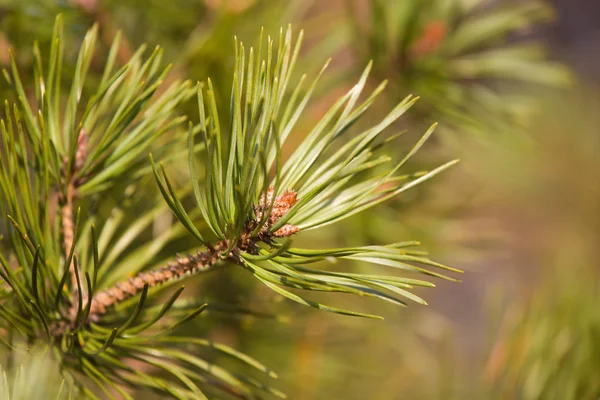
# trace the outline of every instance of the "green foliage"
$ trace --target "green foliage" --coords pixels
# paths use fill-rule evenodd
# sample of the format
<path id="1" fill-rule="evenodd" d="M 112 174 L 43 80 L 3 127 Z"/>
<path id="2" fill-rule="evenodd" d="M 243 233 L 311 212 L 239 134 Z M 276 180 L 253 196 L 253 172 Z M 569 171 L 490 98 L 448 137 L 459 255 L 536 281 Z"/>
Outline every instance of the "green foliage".
<path id="1" fill-rule="evenodd" d="M 272 42 L 268 40 L 266 61 L 261 59 L 261 47 L 256 54 L 250 49 L 246 66 L 244 45 L 236 47 L 237 65 L 234 75 L 229 125 L 231 130 L 228 148 L 223 143 L 213 86 L 209 80 L 206 102 L 201 86 L 198 92 L 201 133 L 208 151 L 204 190 L 200 187 L 193 156 L 190 151 L 190 167 L 195 196 L 204 220 L 218 240 L 226 240 L 229 244 L 221 249 L 221 257 L 226 258 L 234 251 L 244 267 L 268 287 L 301 304 L 343 314 L 370 316 L 336 308 L 306 299 L 281 287 L 320 291 L 335 291 L 378 297 L 404 306 L 404 301 L 391 296 L 386 291 L 425 304 L 422 299 L 406 290 L 416 286 L 434 286 L 427 282 L 416 279 L 334 272 L 309 268 L 304 265 L 325 260 L 346 259 L 377 264 L 438 277 L 444 276 L 417 266 L 422 265 L 460 272 L 430 260 L 420 251 L 410 250 L 417 242 L 402 242 L 389 245 L 317 250 L 292 248 L 289 241 L 279 242 L 277 238 L 290 236 L 280 231 L 286 229 L 302 232 L 337 222 L 398 195 L 441 172 L 456 162 L 451 162 L 433 170 L 407 175 L 397 175 L 398 171 L 421 146 L 433 131 L 433 126 L 409 153 L 396 164 L 387 169 L 379 170 L 380 166 L 390 162 L 390 157 L 376 154 L 387 141 L 379 138 L 384 130 L 396 121 L 416 100 L 409 97 L 396 106 L 380 123 L 348 139 L 343 136 L 371 105 L 384 86 L 378 88 L 360 104 L 359 100 L 371 66 L 366 69 L 358 83 L 327 112 L 284 164 L 280 163 L 280 148 L 298 121 L 318 79 L 311 84 L 306 95 L 300 97 L 304 76 L 289 99 L 285 96 L 293 67 L 299 51 L 299 42 L 293 49 L 290 29 L 280 37 L 276 59 L 272 60 L 273 49 Z M 175 195 L 168 179 L 163 183 L 155 168 L 155 174 L 163 195 L 180 221 L 205 246 L 211 245 L 199 232 Z M 293 199 L 283 215 L 269 222 L 279 200 L 291 194 Z M 245 235 L 264 243 L 266 247 L 235 250 Z M 256 223 L 249 228 L 248 218 L 254 211 Z M 262 202 L 264 210 L 257 211 L 256 205 Z M 348 141 L 336 149 L 336 144 L 344 140 Z M 190 149 L 192 149 L 192 131 L 190 126 Z M 367 174 L 377 169 L 378 174 Z M 269 178 L 272 169 L 275 176 Z"/>
<path id="2" fill-rule="evenodd" d="M 89 26 L 96 23 L 99 31 L 99 39 L 97 45 L 97 56 L 108 53 L 116 33 L 122 29 L 120 46 L 116 58 L 118 64 L 125 64 L 137 48 L 147 43 L 160 43 L 164 61 L 173 64 L 169 79 L 181 77 L 194 80 L 204 80 L 209 76 L 220 88 L 229 83 L 233 67 L 233 60 L 228 51 L 223 51 L 224 46 L 229 46 L 234 35 L 240 35 L 256 43 L 261 26 L 272 31 L 305 15 L 313 1 L 249 0 L 220 1 L 200 0 L 153 1 L 77 0 L 62 1 L 48 0 L 5 0 L 0 7 L 0 64 L 7 65 L 4 53 L 9 48 L 17 48 L 20 52 L 15 55 L 21 71 L 28 71 L 22 76 L 25 88 L 32 86 L 33 54 L 27 50 L 34 38 L 39 42 L 43 57 L 47 57 L 45 50 L 51 46 L 54 17 L 60 13 L 65 21 L 63 40 L 65 51 L 65 64 L 62 70 L 62 82 L 66 86 L 73 75 L 72 70 L 81 38 Z M 90 84 L 102 76 L 102 62 L 92 62 L 89 74 Z M 197 111 L 191 102 L 179 106 L 192 115 Z M 3 98 L 11 98 L 10 90 L 1 82 L 0 89 Z"/>
<path id="3" fill-rule="evenodd" d="M 600 127 L 598 94 L 585 88 L 545 99 L 547 109 L 537 117 L 533 129 L 526 138 L 495 143 L 494 147 L 477 155 L 482 177 L 495 183 L 484 207 L 498 209 L 494 204 L 501 204 L 505 229 L 524 245 L 515 246 L 514 272 L 494 285 L 493 307 L 486 307 L 490 346 L 486 347 L 485 387 L 487 398 L 556 399 L 572 399 L 595 398 L 600 395 L 600 366 L 598 334 L 600 318 L 597 307 L 600 292 L 598 268 L 595 262 L 600 229 L 597 220 L 600 188 L 590 184 L 600 177 L 596 165 L 600 150 L 598 134 Z M 512 275 L 516 276 L 516 290 L 506 290 Z"/>
<path id="4" fill-rule="evenodd" d="M 494 394 L 500 398 L 515 397 L 527 400 L 544 399 L 576 399 L 595 398 L 600 395 L 600 379 L 597 374 L 600 369 L 600 346 L 597 339 L 600 332 L 600 317 L 596 306 L 599 299 L 600 289 L 597 274 L 590 272 L 572 274 L 565 272 L 552 273 L 542 289 L 536 292 L 524 307 L 520 304 L 508 312 L 502 328 L 490 355 L 487 370 L 487 377 Z"/>
<path id="5" fill-rule="evenodd" d="M 596 126 L 591 124 L 597 109 L 589 96 L 570 98 L 560 89 L 558 103 L 539 119 L 529 119 L 543 98 L 570 83 L 570 73 L 546 57 L 544 24 L 556 18 L 547 0 L 475 0 L 347 1 L 350 13 L 344 14 L 344 2 L 297 0 L 4 0 L 0 6 L 0 65 L 8 70 L 0 81 L 4 130 L 0 127 L 0 343 L 0 398 L 204 398 L 266 398 L 286 396 L 270 386 L 276 374 L 244 352 L 286 373 L 276 386 L 296 398 L 570 398 L 598 398 L 597 274 L 584 272 L 596 255 L 594 225 L 596 209 Z M 514 301 L 501 326 L 490 329 L 496 342 L 485 369 L 478 363 L 485 309 L 479 298 L 497 280 Z M 437 256 L 478 271 L 455 294 L 450 268 L 433 262 L 413 241 L 391 243 L 406 236 L 422 238 Z M 463 168 L 441 184 L 408 190 L 445 168 L 420 171 L 444 163 L 450 153 L 463 159 Z M 307 31 L 302 49 L 286 34 L 264 45 L 261 31 L 272 32 L 291 21 Z M 434 120 L 441 122 L 442 131 L 414 158 L 409 143 Z M 386 324 L 317 312 L 311 306 L 344 314 L 387 318 Z M 434 307 L 394 308 L 426 298 Z M 511 292 L 525 278 L 526 302 Z M 335 53 L 335 62 L 319 73 L 320 61 Z M 161 49 L 135 50 L 146 43 L 161 43 Z M 572 270 L 577 277 L 555 273 L 547 267 Z M 250 46 L 230 45 L 235 34 Z M 495 134 L 466 137 L 463 132 Z M 529 279 L 533 270 L 543 284 Z"/>
<path id="6" fill-rule="evenodd" d="M 290 236 L 340 221 L 405 192 L 451 166 L 453 161 L 433 170 L 401 175 L 399 171 L 432 133 L 433 126 L 403 158 L 389 166 L 391 159 L 381 153 L 398 135 L 383 139 L 381 134 L 409 109 L 416 100 L 408 96 L 380 122 L 347 138 L 347 132 L 372 104 L 385 85 L 361 100 L 370 67 L 365 70 L 358 83 L 327 112 L 284 164 L 280 149 L 302 116 L 319 77 L 305 88 L 305 75 L 293 89 L 289 86 L 302 41 L 292 46 L 291 29 L 281 33 L 277 46 L 269 37 L 266 47 L 246 52 L 242 43 L 235 46 L 235 65 L 228 119 L 224 123 L 211 80 L 195 89 L 188 81 L 161 87 L 168 70 L 161 67 L 162 51 L 157 47 L 146 59 L 143 45 L 124 66 L 118 68 L 119 34 L 111 45 L 99 82 L 86 83 L 98 35 L 98 27 L 90 29 L 83 40 L 67 94 L 62 89 L 65 48 L 62 18 L 58 16 L 46 65 L 38 45 L 34 45 L 34 91 L 27 91 L 11 55 L 10 70 L 3 73 L 18 99 L 13 107 L 6 100 L 5 119 L 1 121 L 2 149 L 0 160 L 0 211 L 7 216 L 8 244 L 4 244 L 0 256 L 1 297 L 0 314 L 3 332 L 24 337 L 28 346 L 50 345 L 65 379 L 75 382 L 81 395 L 132 398 L 131 389 L 147 389 L 182 399 L 199 399 L 217 392 L 239 398 L 255 398 L 259 392 L 286 397 L 246 371 L 250 369 L 271 377 L 277 376 L 262 364 L 228 346 L 193 336 L 177 336 L 177 329 L 203 312 L 208 306 L 202 301 L 179 299 L 184 287 L 161 297 L 178 278 L 226 263 L 240 264 L 270 289 L 299 303 L 337 313 L 369 317 L 376 316 L 328 306 L 299 296 L 289 289 L 347 293 L 375 297 L 403 306 L 404 298 L 425 304 L 410 288 L 434 284 L 411 276 L 417 274 L 450 279 L 430 269 L 461 272 L 430 260 L 424 252 L 412 249 L 418 242 L 319 250 L 292 247 Z M 163 168 L 149 167 L 145 154 L 152 148 L 154 157 L 165 162 L 177 159 L 186 136 L 179 128 L 188 118 L 177 115 L 177 109 L 197 91 L 201 123 L 189 123 L 187 135 L 191 188 L 176 189 Z M 406 277 L 337 272 L 305 266 L 340 259 L 393 267 L 412 274 Z M 168 246 L 187 230 L 198 241 L 184 250 L 201 250 L 163 266 Z M 151 224 L 168 206 L 182 223 L 157 236 L 150 233 Z M 152 170 L 166 204 L 155 205 L 148 189 L 139 190 Z M 196 171 L 196 153 L 206 150 L 203 182 Z M 199 207 L 189 213 L 184 206 L 191 191 Z M 218 365 L 224 357 L 237 361 L 233 368 Z M 198 134 L 204 143 L 193 144 Z"/>
<path id="7" fill-rule="evenodd" d="M 434 114 L 445 125 L 455 125 L 457 129 L 474 128 L 479 132 L 488 131 L 497 124 L 521 124 L 538 100 L 533 91 L 542 87 L 564 87 L 570 80 L 570 74 L 563 66 L 547 61 L 542 43 L 530 34 L 535 27 L 552 18 L 552 9 L 541 0 L 525 1 L 449 0 L 390 2 L 383 0 L 369 1 L 370 27 L 362 26 L 358 11 L 351 7 L 354 30 L 352 46 L 360 59 L 373 59 L 377 76 L 382 79 L 389 78 L 396 86 L 395 93 L 415 92 L 424 98 L 422 111 L 428 115 Z"/>
<path id="8" fill-rule="evenodd" d="M 73 395 L 73 383 L 65 380 L 61 376 L 59 367 L 49 348 L 45 346 L 40 348 L 28 349 L 21 343 L 15 346 L 9 346 L 2 350 L 2 356 L 0 366 L 0 395 L 2 399 L 11 400 L 22 400 L 48 398 L 56 400 L 71 399 Z"/>
<path id="9" fill-rule="evenodd" d="M 176 237 L 177 229 L 151 243 L 138 243 L 137 251 L 145 255 L 125 264 L 105 265 L 119 259 L 125 249 L 135 254 L 130 246 L 136 235 L 147 228 L 156 209 L 139 218 L 133 226 L 119 227 L 126 205 L 115 208 L 108 221 L 97 221 L 95 214 L 76 212 L 74 245 L 69 248 L 63 244 L 66 235 L 57 211 L 57 198 L 64 198 L 70 184 L 76 186 L 77 197 L 96 197 L 120 181 L 134 183 L 141 173 L 140 154 L 162 134 L 169 132 L 186 119 L 175 115 L 174 108 L 193 93 L 189 83 L 175 83 L 151 100 L 165 73 L 160 67 L 160 49 L 156 50 L 142 63 L 142 48 L 128 64 L 114 72 L 114 55 L 118 47 L 118 38 L 107 61 L 103 80 L 83 108 L 83 84 L 95 42 L 96 28 L 91 30 L 84 41 L 66 107 L 61 107 L 59 78 L 63 53 L 61 37 L 62 20 L 58 17 L 47 74 L 43 74 L 41 58 L 37 63 L 37 109 L 30 107 L 14 63 L 11 72 L 6 74 L 20 100 L 12 110 L 7 104 L 7 120 L 2 122 L 3 157 L 0 166 L 1 209 L 10 221 L 8 254 L 0 256 L 5 301 L 1 311 L 4 327 L 25 336 L 30 343 L 39 340 L 50 342 L 60 352 L 64 375 L 82 372 L 110 397 L 109 386 L 126 398 L 131 398 L 119 385 L 144 386 L 168 393 L 178 398 L 199 398 L 199 389 L 191 380 L 222 386 L 224 390 L 241 395 L 247 391 L 245 383 L 210 363 L 176 348 L 201 348 L 240 359 L 244 363 L 265 370 L 260 364 L 225 346 L 215 345 L 208 341 L 190 338 L 180 343 L 176 337 L 163 337 L 204 309 L 206 305 L 190 310 L 178 310 L 177 322 L 164 321 L 149 337 L 137 334 L 151 327 L 169 310 L 182 290 L 177 290 L 165 304 L 148 315 L 149 309 L 143 309 L 147 296 L 147 292 L 127 311 L 111 315 L 102 321 L 90 322 L 91 301 L 98 288 L 124 278 L 133 270 L 144 268 L 168 239 Z M 153 377 L 127 364 L 127 360 L 138 360 L 166 371 L 183 386 L 178 388 L 166 378 Z M 177 139 L 158 149 L 160 154 L 172 152 Z M 196 372 L 172 364 L 177 362 L 195 365 Z M 75 268 L 75 284 L 69 285 L 70 264 Z M 86 396 L 95 396 L 89 387 L 82 385 L 81 390 Z M 62 212 L 71 205 L 58 201 Z M 96 222 L 102 226 L 98 235 L 94 234 Z M 81 145 L 82 134 L 87 138 L 87 144 Z M 155 346 L 147 346 L 147 340 L 152 340 Z M 115 233 L 123 233 L 113 242 Z"/>

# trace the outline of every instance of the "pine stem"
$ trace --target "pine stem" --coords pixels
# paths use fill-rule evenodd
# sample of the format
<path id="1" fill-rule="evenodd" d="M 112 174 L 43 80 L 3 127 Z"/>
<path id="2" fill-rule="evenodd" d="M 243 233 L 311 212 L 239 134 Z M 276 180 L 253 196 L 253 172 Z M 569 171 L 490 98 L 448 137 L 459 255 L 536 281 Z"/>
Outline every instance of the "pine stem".
<path id="1" fill-rule="evenodd" d="M 73 207 L 73 201 L 75 189 L 74 185 L 71 182 L 67 187 L 67 192 L 61 210 L 61 222 L 63 238 L 65 258 L 68 257 L 72 249 L 74 241 L 74 230 Z M 71 286 L 75 291 L 77 287 L 77 278 L 74 267 L 73 261 L 72 259 L 69 267 L 71 278 Z"/>
<path id="2" fill-rule="evenodd" d="M 78 136 L 77 145 L 74 162 L 69 172 L 69 160 L 65 157 L 64 162 L 63 176 L 67 184 L 66 194 L 63 195 L 61 211 L 61 225 L 63 237 L 64 251 L 65 259 L 67 259 L 73 250 L 75 235 L 75 225 L 73 216 L 74 200 L 77 188 L 76 172 L 80 170 L 84 164 L 87 153 L 88 139 L 85 129 L 81 129 Z M 84 282 L 76 272 L 73 258 L 68 266 L 71 277 L 71 285 L 73 298 L 76 299 L 74 307 L 77 308 L 79 303 L 78 282 Z M 87 295 L 82 291 L 83 298 Z"/>
<path id="3" fill-rule="evenodd" d="M 185 257 L 179 257 L 174 261 L 168 263 L 167 266 L 152 271 L 142 272 L 124 282 L 121 282 L 110 288 L 98 293 L 93 296 L 90 311 L 89 319 L 96 322 L 102 315 L 106 313 L 107 309 L 136 295 L 148 284 L 149 288 L 155 287 L 179 278 L 187 274 L 192 275 L 212 267 L 219 259 L 219 255 L 223 250 L 227 248 L 228 243 L 224 241 L 215 246 L 210 248 L 203 252 L 199 252 L 195 255 L 188 255 Z M 86 299 L 83 303 L 87 303 Z"/>

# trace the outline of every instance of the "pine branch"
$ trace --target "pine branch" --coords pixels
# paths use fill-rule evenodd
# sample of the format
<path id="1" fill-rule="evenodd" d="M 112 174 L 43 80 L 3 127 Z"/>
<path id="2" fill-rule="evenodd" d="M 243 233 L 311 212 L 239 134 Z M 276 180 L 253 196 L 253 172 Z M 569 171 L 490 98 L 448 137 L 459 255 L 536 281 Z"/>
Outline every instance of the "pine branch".
<path id="1" fill-rule="evenodd" d="M 125 66 L 114 71 L 119 39 L 114 41 L 99 85 L 83 107 L 84 81 L 94 53 L 97 28 L 92 28 L 83 40 L 66 105 L 62 107 L 59 82 L 63 59 L 62 22 L 58 17 L 47 75 L 38 51 L 36 62 L 36 110 L 29 103 L 13 59 L 10 72 L 5 74 L 17 94 L 18 104 L 12 109 L 7 105 L 6 120 L 0 123 L 4 147 L 0 157 L 0 190 L 6 201 L 0 203 L 3 212 L 9 215 L 10 256 L 19 266 L 14 269 L 0 253 L 0 277 L 7 284 L 0 288 L 0 320 L 8 333 L 18 332 L 29 340 L 49 343 L 59 357 L 64 374 L 84 375 L 108 396 L 113 390 L 130 399 L 126 386 L 147 388 L 182 399 L 203 399 L 206 385 L 241 398 L 252 398 L 260 390 L 282 398 L 282 393 L 244 375 L 217 366 L 197 352 L 207 342 L 196 337 L 173 338 L 172 333 L 205 310 L 207 303 L 191 308 L 178 302 L 183 286 L 173 292 L 158 310 L 153 303 L 170 282 L 226 262 L 242 267 L 271 290 L 298 303 L 333 313 L 373 318 L 381 317 L 326 305 L 300 295 L 296 292 L 335 292 L 374 297 L 403 307 L 407 300 L 427 304 L 410 290 L 416 286 L 433 287 L 431 282 L 411 277 L 333 271 L 311 265 L 337 259 L 384 266 L 436 278 L 456 280 L 439 272 L 461 272 L 429 259 L 413 241 L 333 249 L 307 249 L 292 247 L 292 237 L 350 217 L 410 190 L 456 164 L 452 161 L 426 172 L 398 174 L 434 131 L 435 125 L 398 161 L 382 153 L 397 134 L 385 139 L 383 135 L 417 100 L 409 95 L 371 128 L 353 131 L 353 126 L 385 88 L 383 84 L 362 99 L 371 65 L 367 66 L 356 85 L 332 106 L 284 163 L 281 153 L 282 145 L 293 132 L 325 67 L 308 88 L 303 87 L 305 76 L 293 87 L 291 83 L 302 37 L 293 46 L 291 28 L 280 33 L 278 45 L 268 37 L 266 53 L 262 47 L 247 52 L 241 42 L 235 45 L 235 64 L 228 121 L 224 121 L 211 80 L 194 88 L 188 83 L 175 83 L 155 97 L 167 71 L 160 68 L 161 51 L 157 49 L 144 61 L 140 49 Z M 122 199 L 128 199 L 132 183 L 152 170 L 163 200 L 181 223 L 159 235 L 145 235 L 154 218 L 167 207 L 158 206 L 145 213 L 126 213 L 128 201 L 116 200 L 109 214 L 75 211 L 75 203 L 94 200 L 103 205 L 109 189 L 127 183 Z M 164 161 L 181 155 L 176 149 L 185 140 L 177 129 L 187 118 L 175 116 L 177 107 L 197 92 L 200 124 L 189 123 L 187 139 L 190 188 L 175 189 L 164 168 L 150 156 L 150 168 L 145 168 L 142 156 L 162 133 L 176 130 L 153 154 Z M 152 270 L 156 255 L 186 230 L 204 249 Z M 260 363 L 222 346 L 214 349 L 273 376 Z M 49 202 L 59 190 L 62 198 L 58 222 Z M 198 149 L 203 149 L 204 178 L 195 172 Z M 198 206 L 189 212 L 180 198 L 189 194 Z M 132 360 L 162 374 L 151 374 L 129 365 Z M 92 389 L 81 386 L 83 394 L 94 397 Z M 143 192 L 145 205 L 154 199 Z M 204 144 L 193 144 L 198 134 Z"/>

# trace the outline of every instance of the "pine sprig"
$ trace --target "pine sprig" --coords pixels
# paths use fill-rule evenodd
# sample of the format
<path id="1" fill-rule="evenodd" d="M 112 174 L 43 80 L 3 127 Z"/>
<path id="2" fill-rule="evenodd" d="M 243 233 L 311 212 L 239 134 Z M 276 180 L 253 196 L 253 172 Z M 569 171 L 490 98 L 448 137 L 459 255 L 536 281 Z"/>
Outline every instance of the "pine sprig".
<path id="1" fill-rule="evenodd" d="M 404 301 L 392 296 L 397 295 L 424 304 L 422 299 L 408 291 L 414 285 L 433 286 L 427 282 L 416 280 L 405 281 L 392 277 L 329 272 L 302 266 L 329 258 L 343 258 L 383 265 L 443 278 L 445 276 L 417 265 L 459 272 L 397 245 L 313 251 L 289 248 L 289 236 L 339 221 L 394 197 L 445 170 L 457 161 L 452 161 L 431 171 L 409 176 L 397 176 L 397 172 L 424 143 L 433 131 L 434 125 L 404 158 L 387 170 L 361 180 L 359 174 L 376 170 L 390 160 L 386 157 L 374 158 L 382 143 L 378 140 L 384 130 L 394 123 L 417 100 L 409 97 L 392 110 L 380 123 L 348 140 L 344 135 L 373 102 L 384 86 L 379 88 L 363 102 L 359 102 L 370 70 L 369 65 L 357 84 L 334 104 L 285 163 L 281 165 L 280 148 L 298 120 L 282 110 L 296 109 L 296 114 L 300 113 L 310 97 L 311 90 L 301 102 L 290 105 L 285 95 L 299 50 L 302 34 L 294 47 L 290 29 L 280 35 L 279 47 L 275 53 L 272 39 L 267 40 L 267 58 L 261 61 L 261 47 L 256 57 L 253 48 L 248 53 L 248 64 L 243 44 L 236 45 L 237 60 L 231 99 L 229 147 L 224 144 L 212 84 L 208 82 L 206 97 L 202 85 L 198 90 L 201 134 L 208 152 L 204 187 L 200 187 L 193 155 L 190 151 L 190 174 L 197 203 L 204 220 L 216 238 L 215 243 L 206 239 L 185 210 L 164 170 L 154 167 L 155 178 L 167 203 L 182 224 L 207 250 L 197 256 L 208 260 L 201 264 L 209 268 L 219 259 L 242 265 L 270 289 L 301 304 L 342 314 L 375 317 L 321 304 L 292 293 L 287 288 L 320 291 L 334 291 L 377 297 L 402 305 Z M 199 270 L 195 264 L 172 266 L 178 276 Z M 145 276 L 139 275 L 129 282 L 137 281 L 138 292 L 146 281 Z M 335 151 L 335 144 L 344 140 L 348 142 Z M 193 149 L 192 132 L 190 127 L 189 146 Z M 301 90 L 297 87 L 290 91 L 297 93 Z M 114 304 L 114 297 L 107 303 Z"/>
<path id="2" fill-rule="evenodd" d="M 46 74 L 37 49 L 35 96 L 23 88 L 14 60 L 6 76 L 19 99 L 12 109 L 7 102 L 5 118 L 0 124 L 4 146 L 0 160 L 0 209 L 8 220 L 8 255 L 0 254 L 1 299 L 0 316 L 3 331 L 23 337 L 28 343 L 49 343 L 65 376 L 84 376 L 86 380 L 74 379 L 83 395 L 132 398 L 131 390 L 148 389 L 180 399 L 204 399 L 211 389 L 240 398 L 256 398 L 261 391 L 280 398 L 286 395 L 248 375 L 216 365 L 207 352 L 237 360 L 238 369 L 253 368 L 272 378 L 277 376 L 259 362 L 228 347 L 194 337 L 176 337 L 177 328 L 201 314 L 209 305 L 182 299 L 183 285 L 161 301 L 160 294 L 182 278 L 227 263 L 240 265 L 271 290 L 302 304 L 341 314 L 379 318 L 374 315 L 328 306 L 296 294 L 294 290 L 339 292 L 374 297 L 403 306 L 407 300 L 426 303 L 410 291 L 414 286 L 433 287 L 432 283 L 418 278 L 330 271 L 308 265 L 338 259 L 388 266 L 414 274 L 454 280 L 439 272 L 461 272 L 432 261 L 411 242 L 337 249 L 303 249 L 292 246 L 294 236 L 341 220 L 382 203 L 435 176 L 455 163 L 451 162 L 430 171 L 407 174 L 398 173 L 433 132 L 433 126 L 405 156 L 395 163 L 383 152 L 390 139 L 381 137 L 417 100 L 408 96 L 377 125 L 349 136 L 354 123 L 368 110 L 385 85 L 363 99 L 370 64 L 354 87 L 330 108 L 285 163 L 280 150 L 300 119 L 323 70 L 306 89 L 304 77 L 292 86 L 293 68 L 299 56 L 302 33 L 293 45 L 291 27 L 255 50 L 235 41 L 235 67 L 227 122 L 216 100 L 216 90 L 211 81 L 193 88 L 187 81 L 157 92 L 167 70 L 160 67 L 161 52 L 158 48 L 144 60 L 142 47 L 125 66 L 116 68 L 117 37 L 110 51 L 102 78 L 89 99 L 84 81 L 94 53 L 97 28 L 90 29 L 83 42 L 68 95 L 60 92 L 63 63 L 62 20 L 58 17 Z M 178 105 L 197 92 L 200 120 L 197 126 L 189 123 L 187 137 L 191 188 L 176 188 L 163 165 L 142 157 L 161 135 L 176 129 L 186 118 L 175 114 Z M 135 201 L 143 195 L 136 182 L 151 170 L 166 204 L 148 206 Z M 189 253 L 159 264 L 167 245 L 188 231 L 196 241 Z M 153 220 L 169 207 L 181 224 L 158 236 L 146 235 Z M 177 130 L 153 155 L 164 162 L 173 157 L 182 137 Z M 95 211 L 90 202 L 110 204 L 110 195 L 125 182 L 129 185 L 108 217 Z M 196 168 L 198 149 L 204 149 L 204 178 L 200 178 Z M 190 211 L 184 197 L 193 196 L 198 207 Z M 200 146 L 194 140 L 198 133 L 202 139 Z"/>

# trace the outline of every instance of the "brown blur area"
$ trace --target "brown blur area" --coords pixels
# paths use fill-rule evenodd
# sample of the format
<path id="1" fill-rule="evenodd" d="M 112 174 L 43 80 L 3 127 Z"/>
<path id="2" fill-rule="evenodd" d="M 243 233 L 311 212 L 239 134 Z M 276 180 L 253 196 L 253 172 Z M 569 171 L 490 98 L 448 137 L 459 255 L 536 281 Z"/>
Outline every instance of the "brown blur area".
<path id="1" fill-rule="evenodd" d="M 306 31 L 306 42 L 297 70 L 314 74 L 330 55 L 334 64 L 312 103 L 304 127 L 318 119 L 339 95 L 346 92 L 369 60 L 374 60 L 372 83 L 390 79 L 385 99 L 367 116 L 373 123 L 410 92 L 423 98 L 400 127 L 410 130 L 404 147 L 390 150 L 402 156 L 430 123 L 439 122 L 438 134 L 407 166 L 411 173 L 460 157 L 459 166 L 401 198 L 335 226 L 297 238 L 303 245 L 328 247 L 420 240 L 433 259 L 464 270 L 460 283 L 436 281 L 437 288 L 419 291 L 430 305 L 398 309 L 375 301 L 334 296 L 327 302 L 384 314 L 386 321 L 371 321 L 329 314 L 291 304 L 259 285 L 248 284 L 244 271 L 232 270 L 209 278 L 195 289 L 220 302 L 232 301 L 282 316 L 277 319 L 220 315 L 211 321 L 209 316 L 198 325 L 198 331 L 255 357 L 281 375 L 276 385 L 292 399 L 558 399 L 600 399 L 600 168 L 600 2 L 596 0 L 553 0 L 546 2 L 522 0 L 415 0 L 422 8 L 414 11 L 393 1 L 344 1 L 178 0 L 171 7 L 160 1 L 122 0 L 74 0 L 63 2 L 17 0 L 0 5 L 0 49 L 23 46 L 34 38 L 51 34 L 51 22 L 36 23 L 36 17 L 63 11 L 74 42 L 95 21 L 108 44 L 118 28 L 124 30 L 124 55 L 145 41 L 163 44 L 167 60 L 174 63 L 172 76 L 203 80 L 210 76 L 221 87 L 222 101 L 226 105 L 233 57 L 232 35 L 252 43 L 262 28 L 273 33 L 289 22 Z M 506 32 L 488 33 L 497 21 L 493 16 L 528 3 L 543 4 L 544 10 L 519 14 L 523 24 L 505 20 Z M 457 38 L 462 23 L 480 20 L 481 43 L 472 43 L 472 37 Z M 347 265 L 361 272 L 377 270 L 373 266 Z M 305 132 L 297 131 L 289 142 L 299 143 Z M 21 51 L 19 62 L 25 66 L 30 59 Z M 0 50 L 0 65 L 8 63 Z"/>

